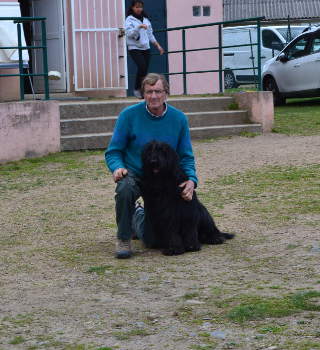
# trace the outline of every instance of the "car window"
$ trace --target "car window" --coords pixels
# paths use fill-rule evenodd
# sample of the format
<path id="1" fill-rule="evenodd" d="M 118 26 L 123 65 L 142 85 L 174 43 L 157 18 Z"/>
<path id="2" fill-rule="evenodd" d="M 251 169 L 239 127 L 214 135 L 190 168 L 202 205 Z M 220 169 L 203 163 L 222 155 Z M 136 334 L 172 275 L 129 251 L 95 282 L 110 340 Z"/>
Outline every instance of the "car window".
<path id="1" fill-rule="evenodd" d="M 309 37 L 303 37 L 287 48 L 286 53 L 288 60 L 290 60 L 298 58 L 306 55 L 309 53 L 308 48 Z"/>
<path id="2" fill-rule="evenodd" d="M 307 27 L 290 27 L 290 29 L 288 28 L 276 28 L 286 41 L 287 42 L 289 42 L 296 37 L 302 33 L 302 31 Z"/>
<path id="3" fill-rule="evenodd" d="M 262 31 L 262 43 L 264 47 L 272 49 L 272 42 L 276 42 L 277 43 L 282 44 L 281 40 L 279 38 L 273 31 L 266 29 Z"/>
<path id="4" fill-rule="evenodd" d="M 312 40 L 310 52 L 311 54 L 314 53 L 320 52 L 320 37 L 316 37 Z"/>

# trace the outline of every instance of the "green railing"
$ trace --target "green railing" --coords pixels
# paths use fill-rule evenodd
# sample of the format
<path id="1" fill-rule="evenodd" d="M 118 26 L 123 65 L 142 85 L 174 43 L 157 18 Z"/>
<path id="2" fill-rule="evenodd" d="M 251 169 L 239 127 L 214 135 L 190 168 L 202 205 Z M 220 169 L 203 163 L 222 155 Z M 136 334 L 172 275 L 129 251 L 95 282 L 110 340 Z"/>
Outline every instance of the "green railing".
<path id="1" fill-rule="evenodd" d="M 219 89 L 222 94 L 223 90 L 223 72 L 229 69 L 223 69 L 223 49 L 238 47 L 257 46 L 257 66 L 252 65 L 249 67 L 244 67 L 233 69 L 234 70 L 257 70 L 258 76 L 257 86 L 259 90 L 262 90 L 261 71 L 261 21 L 265 19 L 265 17 L 255 17 L 253 18 L 248 18 L 239 20 L 209 23 L 205 24 L 194 25 L 155 30 L 155 32 L 160 32 L 181 31 L 182 37 L 182 50 L 168 51 L 166 54 L 182 53 L 182 72 L 173 72 L 171 73 L 167 72 L 163 74 L 170 76 L 173 75 L 183 75 L 183 88 L 184 94 L 187 94 L 187 75 L 191 74 L 219 72 Z M 256 24 L 257 28 L 257 42 L 245 44 L 228 46 L 223 46 L 223 42 L 222 31 L 223 25 L 230 24 L 239 24 L 245 23 Z M 194 49 L 186 49 L 186 30 L 191 29 L 205 27 L 211 27 L 213 26 L 218 26 L 218 46 Z M 218 61 L 219 69 L 192 71 L 187 70 L 187 52 L 203 51 L 207 51 L 209 50 L 219 50 L 219 63 Z"/>
<path id="2" fill-rule="evenodd" d="M 19 55 L 19 74 L 0 74 L 0 77 L 5 77 L 20 76 L 20 99 L 24 101 L 24 82 L 26 77 L 39 76 L 44 77 L 44 84 L 45 100 L 50 100 L 49 91 L 48 68 L 47 46 L 46 31 L 46 17 L 0 17 L 0 21 L 12 21 L 17 24 L 18 46 L 14 46 L 0 47 L 0 49 L 18 49 Z M 23 59 L 22 54 L 23 50 L 28 50 L 31 49 L 42 49 L 43 51 L 42 59 L 43 63 L 43 73 L 25 73 L 23 66 Z M 22 23 L 29 23 L 39 21 L 41 22 L 41 46 L 22 46 L 22 31 L 21 27 Z"/>

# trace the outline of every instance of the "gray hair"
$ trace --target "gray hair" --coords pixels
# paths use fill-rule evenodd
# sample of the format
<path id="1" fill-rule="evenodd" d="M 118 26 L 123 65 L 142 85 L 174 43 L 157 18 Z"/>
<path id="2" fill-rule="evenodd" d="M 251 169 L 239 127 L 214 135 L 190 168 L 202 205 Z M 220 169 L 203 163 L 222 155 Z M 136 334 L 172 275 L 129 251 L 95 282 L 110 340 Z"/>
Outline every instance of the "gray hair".
<path id="1" fill-rule="evenodd" d="M 150 85 L 152 86 L 156 84 L 159 80 L 162 81 L 163 87 L 167 95 L 170 91 L 169 88 L 169 84 L 164 75 L 156 73 L 149 73 L 143 80 L 141 86 L 141 94 L 144 95 L 145 84 L 146 85 Z"/>

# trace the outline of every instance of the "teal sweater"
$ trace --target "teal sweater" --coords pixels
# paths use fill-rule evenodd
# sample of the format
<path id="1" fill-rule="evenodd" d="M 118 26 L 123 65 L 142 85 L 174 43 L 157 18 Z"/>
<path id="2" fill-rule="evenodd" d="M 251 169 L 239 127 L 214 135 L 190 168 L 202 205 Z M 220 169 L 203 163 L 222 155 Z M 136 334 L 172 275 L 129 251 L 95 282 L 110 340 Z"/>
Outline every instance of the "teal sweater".
<path id="1" fill-rule="evenodd" d="M 196 186 L 197 180 L 194 157 L 192 149 L 187 118 L 184 113 L 167 104 L 167 112 L 161 117 L 152 116 L 147 110 L 145 101 L 132 106 L 128 107 L 121 112 L 117 120 L 112 138 L 105 154 L 106 164 L 112 173 L 119 168 L 126 168 L 131 170 L 138 176 L 142 175 L 141 153 L 144 145 L 150 141 L 154 140 L 168 143 L 175 149 L 180 158 L 180 165 L 190 180 L 194 181 Z"/>

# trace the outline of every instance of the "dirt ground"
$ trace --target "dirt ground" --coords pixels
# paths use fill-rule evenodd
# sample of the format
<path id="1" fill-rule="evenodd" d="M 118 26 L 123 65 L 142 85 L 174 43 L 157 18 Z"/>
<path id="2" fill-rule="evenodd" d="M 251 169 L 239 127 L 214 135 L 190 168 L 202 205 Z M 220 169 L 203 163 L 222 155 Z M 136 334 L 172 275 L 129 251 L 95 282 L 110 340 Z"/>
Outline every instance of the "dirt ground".
<path id="1" fill-rule="evenodd" d="M 317 349 L 320 342 L 320 313 L 305 312 L 277 319 L 267 319 L 238 324 L 224 317 L 230 299 L 243 295 L 277 296 L 304 290 L 320 290 L 320 277 L 319 226 L 306 224 L 305 218 L 276 226 L 267 224 L 256 216 L 247 216 L 241 210 L 241 203 L 223 206 L 216 217 L 217 226 L 228 232 L 236 233 L 235 239 L 220 246 L 206 246 L 199 252 L 167 258 L 157 251 L 147 250 L 138 241 L 134 241 L 135 256 L 130 260 L 119 261 L 114 258 L 115 226 L 113 193 L 114 187 L 111 177 L 104 169 L 103 156 L 95 155 L 84 156 L 83 169 L 60 169 L 60 164 L 47 164 L 45 175 L 36 175 L 38 183 L 25 176 L 11 181 L 16 184 L 1 192 L 0 242 L 1 246 L 0 271 L 0 350 L 22 349 L 109 350 L 120 350 L 251 349 L 303 349 L 308 350 Z M 237 137 L 207 142 L 193 142 L 199 178 L 199 192 L 204 191 L 206 182 L 219 177 L 274 165 L 286 166 L 291 165 L 302 166 L 320 163 L 320 136 L 288 136 L 272 134 L 253 138 Z"/>

